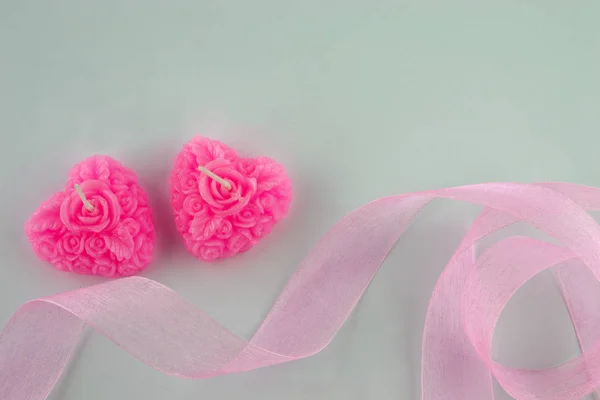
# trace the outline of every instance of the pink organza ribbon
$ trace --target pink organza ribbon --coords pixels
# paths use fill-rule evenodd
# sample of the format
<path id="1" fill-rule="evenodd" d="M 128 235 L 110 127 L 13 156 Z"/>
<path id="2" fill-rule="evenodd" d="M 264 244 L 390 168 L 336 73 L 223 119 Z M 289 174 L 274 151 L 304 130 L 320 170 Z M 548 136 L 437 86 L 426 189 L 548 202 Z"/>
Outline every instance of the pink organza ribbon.
<path id="1" fill-rule="evenodd" d="M 25 303 L 11 318 L 0 337 L 0 399 L 46 399 L 70 359 L 84 327 L 89 325 L 147 364 L 170 375 L 195 379 L 249 370 L 303 358 L 319 352 L 332 340 L 360 298 L 389 251 L 418 212 L 434 198 L 455 199 L 482 205 L 483 211 L 470 228 L 439 279 L 430 301 L 423 338 L 422 395 L 424 400 L 493 400 L 492 376 L 517 400 L 575 400 L 593 392 L 600 383 L 600 226 L 586 211 L 600 209 L 600 189 L 565 183 L 537 184 L 489 183 L 393 196 L 374 201 L 350 213 L 326 233 L 298 268 L 251 341 L 239 338 L 167 287 L 142 277 L 126 278 Z M 505 367 L 492 360 L 490 351 L 493 331 L 502 309 L 518 288 L 540 271 L 553 267 L 579 340 L 582 355 L 558 367 L 542 370 L 528 370 Z M 516 221 L 525 221 L 557 240 L 561 246 L 520 236 L 502 240 L 476 258 L 474 246 L 482 238 Z"/>

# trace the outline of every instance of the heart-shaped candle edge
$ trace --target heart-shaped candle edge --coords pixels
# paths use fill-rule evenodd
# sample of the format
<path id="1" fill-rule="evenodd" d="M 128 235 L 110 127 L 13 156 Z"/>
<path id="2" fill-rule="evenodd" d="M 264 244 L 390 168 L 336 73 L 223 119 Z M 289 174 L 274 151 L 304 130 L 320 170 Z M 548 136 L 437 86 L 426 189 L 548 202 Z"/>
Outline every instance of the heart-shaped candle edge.
<path id="1" fill-rule="evenodd" d="M 25 231 L 35 253 L 42 261 L 48 262 L 59 270 L 84 274 L 99 275 L 111 278 L 134 275 L 145 269 L 152 261 L 156 236 L 152 212 L 146 192 L 142 189 L 134 172 L 109 156 L 96 155 L 83 160 L 72 168 L 64 191 L 57 193 L 42 203 L 25 224 Z M 80 196 L 75 189 L 75 185 L 79 185 L 84 195 L 88 196 L 93 211 L 87 210 Z"/>
<path id="2" fill-rule="evenodd" d="M 283 165 L 268 157 L 263 156 L 254 158 L 239 157 L 236 151 L 219 141 L 202 136 L 196 136 L 183 146 L 182 151 L 176 156 L 170 178 L 171 205 L 173 210 L 177 230 L 183 239 L 186 249 L 199 259 L 209 261 L 230 257 L 248 250 L 254 246 L 272 230 L 273 226 L 288 214 L 293 194 L 291 182 Z M 225 180 L 230 186 L 226 187 L 211 177 L 199 171 L 197 167 L 203 167 Z"/>

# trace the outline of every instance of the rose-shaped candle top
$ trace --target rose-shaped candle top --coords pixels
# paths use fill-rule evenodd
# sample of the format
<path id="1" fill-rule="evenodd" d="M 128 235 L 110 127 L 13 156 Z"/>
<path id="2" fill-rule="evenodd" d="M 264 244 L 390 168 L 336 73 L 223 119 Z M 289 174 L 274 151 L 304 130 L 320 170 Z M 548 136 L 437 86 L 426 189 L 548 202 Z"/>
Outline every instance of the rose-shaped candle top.
<path id="1" fill-rule="evenodd" d="M 257 178 L 245 176 L 234 168 L 230 162 L 224 159 L 217 159 L 207 163 L 204 167 L 228 183 L 228 185 L 222 184 L 210 176 L 204 174 L 200 176 L 198 184 L 200 196 L 210 207 L 213 213 L 222 217 L 236 214 L 246 207 L 256 192 L 257 186 Z"/>
<path id="2" fill-rule="evenodd" d="M 95 232 L 110 231 L 114 229 L 120 221 L 121 213 L 121 208 L 119 200 L 115 194 L 106 183 L 98 180 L 88 180 L 76 186 L 74 190 L 70 190 L 61 205 L 60 212 L 60 216 L 61 220 L 67 229 L 74 232 Z M 79 193 L 77 188 L 80 188 Z"/>
<path id="3" fill-rule="evenodd" d="M 71 171 L 65 191 L 57 193 L 41 205 L 25 224 L 25 230 L 35 252 L 41 260 L 49 262 L 60 270 L 113 277 L 134 275 L 144 269 L 152 260 L 155 238 L 155 233 L 152 215 L 146 194 L 138 184 L 136 174 L 108 156 L 93 156 L 76 165 Z"/>
<path id="4" fill-rule="evenodd" d="M 174 212 L 177 229 L 182 236 L 186 247 L 193 255 L 205 261 L 212 261 L 220 258 L 229 257 L 248 250 L 270 231 L 275 223 L 282 219 L 287 214 L 292 196 L 291 183 L 285 172 L 284 167 L 268 157 L 248 158 L 240 158 L 234 150 L 217 141 L 200 136 L 191 140 L 176 157 L 174 168 L 170 176 L 171 202 Z"/>

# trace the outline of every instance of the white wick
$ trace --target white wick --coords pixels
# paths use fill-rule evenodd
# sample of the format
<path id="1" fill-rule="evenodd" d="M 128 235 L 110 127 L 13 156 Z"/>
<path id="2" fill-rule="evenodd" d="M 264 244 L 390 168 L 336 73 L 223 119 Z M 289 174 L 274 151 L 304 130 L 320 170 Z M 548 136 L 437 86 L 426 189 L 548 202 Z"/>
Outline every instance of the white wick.
<path id="1" fill-rule="evenodd" d="M 75 190 L 79 196 L 83 203 L 85 208 L 89 211 L 94 211 L 94 206 L 88 201 L 79 184 L 75 184 L 74 186 Z"/>
<path id="2" fill-rule="evenodd" d="M 228 190 L 231 190 L 232 188 L 231 184 L 227 181 L 214 173 L 203 166 L 198 166 L 198 170 L 219 183 Z"/>

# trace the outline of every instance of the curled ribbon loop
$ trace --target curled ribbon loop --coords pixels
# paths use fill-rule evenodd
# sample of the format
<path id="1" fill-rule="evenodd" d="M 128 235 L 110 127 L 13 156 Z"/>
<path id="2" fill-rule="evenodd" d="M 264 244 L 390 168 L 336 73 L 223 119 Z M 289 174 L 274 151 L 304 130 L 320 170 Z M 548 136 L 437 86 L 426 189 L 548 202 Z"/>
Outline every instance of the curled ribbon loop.
<path id="1" fill-rule="evenodd" d="M 371 202 L 347 215 L 322 237 L 297 270 L 250 342 L 239 338 L 170 289 L 154 281 L 138 277 L 123 279 L 28 302 L 16 311 L 0 337 L 0 399 L 46 399 L 72 355 L 85 326 L 89 325 L 150 366 L 171 375 L 195 379 L 249 370 L 303 358 L 319 352 L 331 341 L 354 307 L 388 253 L 418 212 L 434 198 L 447 198 L 483 205 L 483 210 L 463 239 L 438 281 L 430 302 L 423 339 L 422 394 L 424 400 L 493 400 L 492 376 L 517 400 L 575 400 L 593 392 L 600 384 L 600 227 L 587 211 L 600 209 L 600 189 L 565 183 L 537 184 L 489 183 L 387 197 Z M 579 340 L 581 355 L 560 366 L 543 370 L 527 370 L 505 367 L 491 359 L 491 345 L 493 330 L 503 308 L 518 288 L 540 271 L 553 267 Z M 476 258 L 474 246 L 484 237 L 517 221 L 525 221 L 557 240 L 560 246 L 520 236 L 502 240 Z"/>

